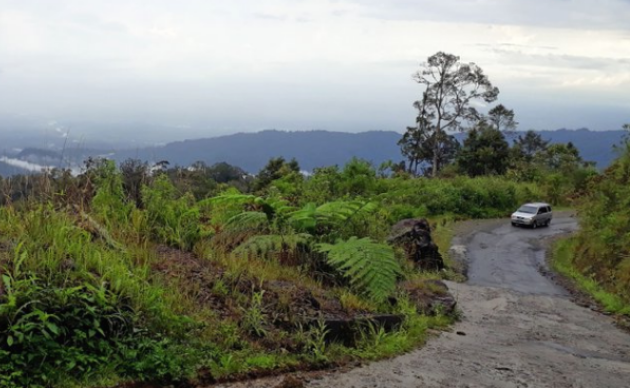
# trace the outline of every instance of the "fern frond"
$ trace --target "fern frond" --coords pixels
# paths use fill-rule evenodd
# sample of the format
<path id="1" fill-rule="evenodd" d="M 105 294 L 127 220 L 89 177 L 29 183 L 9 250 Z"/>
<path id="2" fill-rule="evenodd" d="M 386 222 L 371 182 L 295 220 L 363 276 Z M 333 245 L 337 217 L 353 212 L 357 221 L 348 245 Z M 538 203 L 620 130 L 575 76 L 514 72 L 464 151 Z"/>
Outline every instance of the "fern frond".
<path id="1" fill-rule="evenodd" d="M 378 209 L 378 205 L 373 202 L 351 201 L 332 201 L 324 204 L 318 207 L 312 203 L 307 204 L 303 208 L 289 214 L 288 222 L 297 230 L 311 230 L 320 224 L 332 225 L 343 222 L 357 215 L 371 213 Z"/>
<path id="2" fill-rule="evenodd" d="M 251 254 L 264 257 L 271 253 L 286 250 L 295 250 L 299 245 L 306 244 L 312 236 L 308 234 L 294 234 L 285 236 L 279 235 L 258 235 L 250 238 L 234 250 L 233 253 L 238 254 Z"/>
<path id="3" fill-rule="evenodd" d="M 212 206 L 233 206 L 240 205 L 253 204 L 259 198 L 254 195 L 229 193 L 231 194 L 224 194 L 202 200 L 198 204 L 203 207 L 211 205 Z"/>
<path id="4" fill-rule="evenodd" d="M 395 257 L 394 250 L 387 245 L 377 243 L 368 238 L 352 237 L 348 240 L 339 242 L 335 244 L 319 244 L 316 250 L 326 254 L 328 263 L 339 271 L 350 280 L 351 285 L 355 286 L 377 302 L 381 302 L 395 290 L 397 278 L 402 272 L 400 265 Z"/>
<path id="5" fill-rule="evenodd" d="M 332 201 L 334 202 L 329 202 L 320 206 L 316 210 L 316 218 L 321 221 L 326 222 L 342 222 L 348 220 L 348 219 L 360 214 L 368 214 L 373 212 L 378 209 L 378 205 L 372 202 L 354 201 Z"/>
<path id="6" fill-rule="evenodd" d="M 237 214 L 229 219 L 226 223 L 225 226 L 226 229 L 232 231 L 249 230 L 260 229 L 269 224 L 267 213 L 266 215 L 264 212 L 249 211 Z"/>
<path id="7" fill-rule="evenodd" d="M 297 230 L 310 230 L 316 227 L 317 223 L 316 214 L 317 206 L 313 203 L 309 203 L 302 208 L 296 211 L 289 213 L 288 222 Z"/>

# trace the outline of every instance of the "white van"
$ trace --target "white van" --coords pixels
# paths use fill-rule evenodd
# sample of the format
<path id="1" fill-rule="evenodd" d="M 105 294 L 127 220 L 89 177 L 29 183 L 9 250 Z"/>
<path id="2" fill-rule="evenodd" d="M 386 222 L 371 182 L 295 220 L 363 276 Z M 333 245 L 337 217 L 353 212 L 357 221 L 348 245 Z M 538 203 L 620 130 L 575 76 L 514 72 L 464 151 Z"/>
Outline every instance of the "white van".
<path id="1" fill-rule="evenodd" d="M 541 202 L 534 203 L 527 203 L 523 205 L 515 212 L 511 216 L 511 222 L 512 226 L 520 226 L 518 225 L 531 226 L 532 228 L 536 228 L 539 226 L 549 226 L 553 216 L 552 209 L 549 204 Z"/>

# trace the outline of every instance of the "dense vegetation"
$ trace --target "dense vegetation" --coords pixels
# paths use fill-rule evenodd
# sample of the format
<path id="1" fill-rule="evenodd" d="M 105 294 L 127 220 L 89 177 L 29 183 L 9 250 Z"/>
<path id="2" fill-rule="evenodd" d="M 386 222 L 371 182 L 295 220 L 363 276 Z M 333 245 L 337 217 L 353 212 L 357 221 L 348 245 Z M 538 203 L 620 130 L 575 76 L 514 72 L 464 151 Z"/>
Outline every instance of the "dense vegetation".
<path id="1" fill-rule="evenodd" d="M 556 247 L 556 267 L 564 273 L 574 278 L 584 290 L 594 295 L 596 299 L 602 303 L 607 311 L 630 316 L 630 139 L 626 139 L 616 150 L 619 156 L 601 175 L 590 181 L 580 212 L 580 231 L 575 237 L 559 243 Z M 626 129 L 630 130 L 630 125 L 625 125 Z"/>
<path id="2" fill-rule="evenodd" d="M 433 218 L 436 240 L 446 233 L 444 219 L 505 216 L 523 201 L 542 199 L 568 201 L 576 190 L 572 175 L 554 175 L 532 160 L 523 159 L 524 170 L 537 173 L 469 177 L 457 174 L 457 167 L 442 179 L 416 178 L 387 164 L 378 169 L 359 159 L 339 168 L 335 166 L 317 169 L 311 176 L 303 176 L 296 161 L 273 158 L 255 178 L 232 166 L 195 164 L 192 168 L 169 168 L 165 161 L 153 167 L 130 159 L 118 168 L 108 160 L 88 160 L 79 177 L 61 169 L 34 176 L 15 177 L 1 181 L 3 206 L 0 210 L 0 373 L 2 386 L 101 386 L 127 380 L 173 381 L 192 378 L 208 381 L 267 370 L 324 365 L 354 358 L 376 358 L 408 350 L 424 339 L 426 328 L 445 325 L 449 318 L 439 315 L 426 315 L 406 296 L 410 285 L 427 293 L 436 292 L 421 279 L 456 275 L 449 270 L 440 274 L 419 273 L 399 249 L 385 243 L 391 225 L 402 218 L 419 217 Z M 391 314 L 405 317 L 394 330 L 371 324 L 356 332 L 351 342 L 330 342 L 324 319 Z M 396 285 L 405 280 L 405 290 Z"/>

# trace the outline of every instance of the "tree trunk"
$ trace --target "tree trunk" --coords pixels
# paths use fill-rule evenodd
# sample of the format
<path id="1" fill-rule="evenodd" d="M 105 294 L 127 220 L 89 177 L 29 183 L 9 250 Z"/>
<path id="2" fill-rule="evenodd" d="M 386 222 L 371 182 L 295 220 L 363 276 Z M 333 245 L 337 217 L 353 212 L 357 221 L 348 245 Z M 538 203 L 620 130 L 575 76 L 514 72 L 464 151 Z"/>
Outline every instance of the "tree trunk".
<path id="1" fill-rule="evenodd" d="M 432 176 L 433 178 L 437 177 L 438 170 L 439 152 L 439 143 L 440 135 L 441 127 L 440 129 L 440 124 L 439 122 L 436 128 L 435 139 L 435 143 L 433 147 L 433 155 Z"/>

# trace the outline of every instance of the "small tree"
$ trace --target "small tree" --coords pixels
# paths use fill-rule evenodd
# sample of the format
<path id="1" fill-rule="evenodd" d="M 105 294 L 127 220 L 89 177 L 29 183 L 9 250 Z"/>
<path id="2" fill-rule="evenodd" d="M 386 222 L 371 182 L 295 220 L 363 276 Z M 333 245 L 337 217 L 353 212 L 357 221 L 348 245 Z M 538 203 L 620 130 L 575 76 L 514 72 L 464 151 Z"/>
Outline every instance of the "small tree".
<path id="1" fill-rule="evenodd" d="M 515 157 L 523 159 L 529 164 L 537 154 L 545 151 L 549 145 L 549 141 L 543 140 L 541 135 L 532 130 L 528 130 L 524 135 L 519 135 L 513 146 Z"/>
<path id="2" fill-rule="evenodd" d="M 445 134 L 449 131 L 463 130 L 463 122 L 477 122 L 480 118 L 480 113 L 473 107 L 472 102 L 479 100 L 486 102 L 495 101 L 499 93 L 499 89 L 493 86 L 481 68 L 473 63 L 461 63 L 458 56 L 441 52 L 439 52 L 428 58 L 427 62 L 421 64 L 421 69 L 414 76 L 415 81 L 425 86 L 422 99 L 413 104 L 419 111 L 417 123 L 425 139 L 429 139 L 434 133 L 432 169 L 432 176 L 436 176 L 440 167 L 441 146 L 448 140 Z M 417 138 L 418 142 L 424 138 Z"/>
<path id="3" fill-rule="evenodd" d="M 142 203 L 141 190 L 143 185 L 147 183 L 149 172 L 149 168 L 148 163 L 137 159 L 127 159 L 121 163 L 120 170 L 122 175 L 123 187 L 125 193 L 128 200 L 133 201 L 136 207 L 142 208 Z"/>
<path id="4" fill-rule="evenodd" d="M 507 171 L 509 156 L 509 146 L 502 132 L 482 121 L 478 126 L 469 132 L 468 136 L 464 141 L 463 146 L 458 156 L 458 165 L 460 170 L 471 176 L 488 175 L 502 175 Z"/>
<path id="5" fill-rule="evenodd" d="M 254 189 L 257 191 L 265 189 L 274 181 L 292 173 L 300 173 L 300 167 L 295 158 L 288 162 L 287 163 L 283 157 L 278 157 L 276 158 L 271 158 L 263 169 L 261 169 L 257 175 L 254 185 Z"/>
<path id="6" fill-rule="evenodd" d="M 493 127 L 496 129 L 503 132 L 510 132 L 515 130 L 518 124 L 515 120 L 515 115 L 513 110 L 507 109 L 504 105 L 500 104 L 492 108 L 488 113 L 488 120 Z"/>

